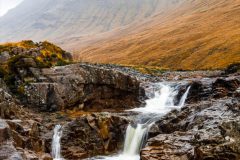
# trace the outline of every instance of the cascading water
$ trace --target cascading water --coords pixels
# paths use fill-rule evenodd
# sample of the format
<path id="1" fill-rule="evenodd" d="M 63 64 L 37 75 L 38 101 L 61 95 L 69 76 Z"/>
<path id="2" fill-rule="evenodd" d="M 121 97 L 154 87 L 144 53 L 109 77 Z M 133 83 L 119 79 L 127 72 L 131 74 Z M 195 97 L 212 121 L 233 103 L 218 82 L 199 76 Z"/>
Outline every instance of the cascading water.
<path id="1" fill-rule="evenodd" d="M 178 106 L 181 108 L 184 106 L 186 99 L 188 95 L 189 91 L 191 87 L 192 86 L 189 86 L 186 91 L 183 95 L 182 98 L 181 98 Z"/>
<path id="2" fill-rule="evenodd" d="M 157 89 L 155 88 L 154 94 L 153 98 L 146 100 L 146 106 L 141 108 L 136 108 L 129 111 L 132 111 L 141 112 L 145 114 L 148 113 L 153 113 L 161 115 L 167 113 L 173 109 L 179 108 L 177 107 L 179 106 L 174 106 L 174 100 L 178 92 L 175 88 L 164 84 L 160 83 L 156 85 Z M 161 89 L 158 89 L 159 88 Z"/>
<path id="3" fill-rule="evenodd" d="M 64 160 L 61 157 L 61 143 L 60 145 L 62 133 L 62 126 L 60 125 L 56 125 L 54 129 L 54 133 L 52 143 L 52 156 L 54 160 Z"/>
<path id="4" fill-rule="evenodd" d="M 124 146 L 124 150 L 123 154 L 134 155 L 138 154 L 139 150 L 139 148 L 140 148 L 142 144 L 142 140 L 141 140 L 144 135 L 146 134 L 147 128 L 143 127 L 143 125 L 139 124 L 138 124 L 136 128 L 133 128 L 130 124 L 128 127 L 126 133 L 126 138 Z"/>
<path id="5" fill-rule="evenodd" d="M 144 115 L 151 114 L 156 114 L 158 118 L 159 117 L 164 115 L 174 109 L 179 109 L 183 107 L 190 89 L 190 87 L 188 87 L 184 94 L 182 96 L 178 104 L 179 105 L 175 105 L 174 101 L 176 97 L 178 94 L 178 89 L 177 85 L 173 86 L 167 84 L 159 83 L 154 88 L 154 95 L 152 99 L 146 100 L 146 106 L 142 108 L 136 108 L 129 111 L 134 111 L 142 113 L 140 117 L 144 117 Z M 120 155 L 112 157 L 106 157 L 92 158 L 92 160 L 96 159 L 115 160 L 137 160 L 141 159 L 139 154 L 143 144 L 146 136 L 154 121 L 156 116 L 149 116 L 152 118 L 149 118 L 148 122 L 144 124 L 137 124 L 136 128 L 132 127 L 129 123 L 129 126 L 127 127 L 125 140 L 123 153 Z"/>

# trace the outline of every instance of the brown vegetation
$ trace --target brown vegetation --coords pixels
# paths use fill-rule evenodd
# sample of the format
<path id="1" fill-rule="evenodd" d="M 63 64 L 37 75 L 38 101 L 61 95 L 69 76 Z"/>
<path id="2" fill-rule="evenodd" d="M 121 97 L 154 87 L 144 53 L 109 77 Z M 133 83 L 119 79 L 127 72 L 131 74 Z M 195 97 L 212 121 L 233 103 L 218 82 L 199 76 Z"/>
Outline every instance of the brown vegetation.
<path id="1" fill-rule="evenodd" d="M 18 59 L 21 57 L 29 57 L 33 58 L 36 62 L 37 64 L 42 65 L 37 67 L 50 67 L 56 65 L 61 65 L 69 63 L 71 60 L 71 55 L 63 50 L 59 47 L 47 41 L 42 42 L 38 43 L 34 43 L 33 41 L 29 40 L 24 40 L 24 41 L 13 43 L 8 43 L 0 44 L 0 54 L 4 52 L 4 51 L 8 52 L 11 56 L 9 60 L 4 63 L 8 64 L 11 61 L 15 61 L 13 60 Z"/>
<path id="2" fill-rule="evenodd" d="M 80 48 L 76 55 L 78 59 L 89 62 L 112 63 L 131 65 L 142 65 L 157 66 L 170 69 L 179 70 L 220 69 L 224 68 L 230 64 L 240 62 L 240 0 L 222 0 L 202 1 L 193 0 L 185 3 L 177 9 L 168 12 L 168 16 L 160 14 L 154 17 L 143 24 L 129 28 L 123 32 L 117 33 L 110 37 L 102 38 L 102 42 L 98 41 L 90 46 L 84 48 Z"/>

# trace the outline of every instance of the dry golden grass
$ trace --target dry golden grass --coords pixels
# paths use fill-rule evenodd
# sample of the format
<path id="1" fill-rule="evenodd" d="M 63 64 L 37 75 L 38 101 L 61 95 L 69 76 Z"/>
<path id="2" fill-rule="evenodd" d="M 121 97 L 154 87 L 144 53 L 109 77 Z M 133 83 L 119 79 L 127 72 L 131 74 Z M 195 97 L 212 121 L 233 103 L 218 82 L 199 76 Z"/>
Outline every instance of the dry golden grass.
<path id="1" fill-rule="evenodd" d="M 182 6 L 175 11 L 173 11 L 166 17 L 159 15 L 154 17 L 146 23 L 141 25 L 132 27 L 135 31 L 117 35 L 113 38 L 99 42 L 84 48 L 80 48 L 76 58 L 83 61 L 106 63 L 112 63 L 128 65 L 141 65 L 158 66 L 162 68 L 167 68 L 175 70 L 179 69 L 188 70 L 211 69 L 222 69 L 232 63 L 240 62 L 240 0 L 213 0 L 209 1 L 197 0 L 192 0 Z"/>
<path id="2" fill-rule="evenodd" d="M 9 42 L 0 44 L 0 51 L 3 51 L 10 48 L 17 47 L 29 49 L 31 48 L 35 48 L 37 47 L 34 43 L 33 41 L 29 40 L 23 40 L 25 41 L 17 42 L 11 42 L 11 43 Z"/>
<path id="3" fill-rule="evenodd" d="M 121 66 L 128 67 L 136 70 L 144 74 L 148 74 L 158 76 L 165 72 L 166 71 L 171 70 L 168 68 L 164 68 L 156 66 L 152 66 L 140 65 L 126 65 L 122 64 Z"/>

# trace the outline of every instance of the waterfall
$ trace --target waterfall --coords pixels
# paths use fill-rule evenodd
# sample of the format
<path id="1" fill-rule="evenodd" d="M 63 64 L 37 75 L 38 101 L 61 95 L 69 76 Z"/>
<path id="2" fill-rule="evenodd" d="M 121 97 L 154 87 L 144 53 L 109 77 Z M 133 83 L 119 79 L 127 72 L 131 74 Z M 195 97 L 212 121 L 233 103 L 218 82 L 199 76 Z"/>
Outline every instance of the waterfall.
<path id="1" fill-rule="evenodd" d="M 186 99 L 188 95 L 189 91 L 191 87 L 192 86 L 189 86 L 186 91 L 183 95 L 180 101 L 178 106 L 181 108 L 184 106 Z"/>
<path id="2" fill-rule="evenodd" d="M 133 128 L 130 124 L 128 127 L 126 133 L 125 143 L 124 146 L 124 150 L 123 154 L 128 155 L 135 155 L 139 154 L 140 149 L 141 149 L 142 143 L 143 141 L 142 140 L 145 135 L 146 135 L 147 129 L 148 128 L 143 127 L 143 125 L 142 124 L 138 124 L 136 128 Z"/>
<path id="3" fill-rule="evenodd" d="M 176 109 L 182 108 L 184 105 L 190 89 L 190 87 L 187 88 L 185 92 L 182 96 L 177 105 L 176 105 L 175 101 L 176 97 L 178 94 L 178 90 L 179 86 L 177 85 L 172 85 L 160 83 L 158 84 L 154 84 L 156 85 L 154 89 L 154 96 L 146 101 L 146 106 L 141 108 L 136 108 L 128 111 L 134 111 L 142 113 L 140 114 L 142 119 L 148 115 L 150 115 L 150 118 L 148 118 L 148 121 L 142 124 L 140 123 L 136 125 L 136 129 L 129 124 L 127 128 L 126 133 L 123 152 L 120 155 L 111 157 L 106 157 L 92 158 L 92 160 L 100 159 L 111 160 L 140 160 L 140 151 L 141 149 L 148 132 L 152 125 L 156 120 L 155 118 L 158 117 L 158 118 L 170 112 L 171 110 Z M 155 116 L 151 115 L 153 114 L 157 116 Z"/>
<path id="4" fill-rule="evenodd" d="M 188 87 L 186 91 L 182 97 L 178 105 L 174 105 L 174 101 L 176 97 L 178 94 L 178 89 L 176 86 L 172 86 L 167 84 L 164 84 L 160 83 L 155 85 L 161 89 L 155 89 L 154 96 L 146 101 L 146 106 L 141 108 L 136 108 L 129 111 L 134 111 L 144 113 L 142 114 L 150 113 L 154 113 L 160 115 L 164 115 L 174 109 L 178 109 L 183 107 L 189 91 L 190 89 L 190 87 Z"/>
<path id="5" fill-rule="evenodd" d="M 52 141 L 52 156 L 54 160 L 62 160 L 61 155 L 61 142 L 62 130 L 62 126 L 60 125 L 56 125 L 54 129 L 54 133 Z"/>

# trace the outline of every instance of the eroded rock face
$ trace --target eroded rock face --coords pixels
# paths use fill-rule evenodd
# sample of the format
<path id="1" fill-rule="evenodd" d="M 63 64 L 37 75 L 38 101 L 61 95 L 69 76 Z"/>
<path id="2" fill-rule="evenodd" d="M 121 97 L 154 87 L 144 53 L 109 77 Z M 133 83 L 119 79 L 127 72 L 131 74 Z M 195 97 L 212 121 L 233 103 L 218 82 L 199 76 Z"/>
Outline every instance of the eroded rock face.
<path id="1" fill-rule="evenodd" d="M 41 79 L 42 82 L 35 83 L 31 83 L 25 87 L 25 93 L 27 96 L 27 104 L 38 106 L 42 108 L 42 110 L 49 111 L 53 111 L 67 108 L 72 107 L 78 107 L 85 110 L 93 108 L 99 110 L 108 108 L 123 109 L 134 107 L 140 105 L 140 95 L 143 95 L 137 79 L 123 73 L 117 71 L 100 68 L 93 65 L 79 64 L 67 65 L 69 66 L 56 67 L 48 69 L 43 69 L 38 72 L 39 74 L 37 79 Z"/>
<path id="2" fill-rule="evenodd" d="M 80 117 L 64 126 L 62 140 L 62 144 L 64 144 L 62 147 L 62 152 L 63 156 L 67 159 L 77 159 L 88 158 L 95 155 L 101 155 L 109 153 L 116 152 L 120 149 L 124 140 L 124 136 L 126 128 L 128 124 L 128 120 L 125 118 L 120 116 L 116 116 L 108 114 L 90 114 L 92 115 L 87 115 Z"/>
<path id="3" fill-rule="evenodd" d="M 35 117 L 31 114 L 27 112 L 24 108 L 15 101 L 14 97 L 10 95 L 4 83 L 1 83 L 0 94 L 0 159 L 18 160 L 39 159 L 43 159 L 41 154 L 45 152 L 45 139 L 41 137 L 40 132 L 41 134 L 41 129 L 42 125 L 39 122 L 35 121 Z"/>
<path id="4" fill-rule="evenodd" d="M 7 159 L 12 160 L 17 159 L 21 160 L 22 158 L 20 154 L 16 149 L 13 144 L 13 143 L 11 135 L 11 131 L 9 126 L 4 119 L 0 119 L 0 159 Z"/>
<path id="5" fill-rule="evenodd" d="M 191 84 L 191 88 L 187 101 L 191 103 L 197 102 L 199 101 L 203 101 L 211 99 L 216 99 L 225 97 L 229 97 L 233 96 L 236 92 L 236 91 L 240 86 L 240 77 L 238 76 L 231 76 L 229 77 L 210 78 L 194 79 L 192 80 Z"/>
<path id="6" fill-rule="evenodd" d="M 150 138 L 147 142 L 146 147 L 141 151 L 141 160 L 160 160 L 158 159 L 167 160 L 186 160 L 194 159 L 198 160 L 213 159 L 223 159 L 236 160 L 240 159 L 240 97 L 238 93 L 239 83 L 239 77 L 208 79 L 208 82 L 204 79 L 193 83 L 189 96 L 188 101 L 190 104 L 186 105 L 181 111 L 173 111 L 159 120 L 156 124 L 158 128 L 150 132 Z"/>

